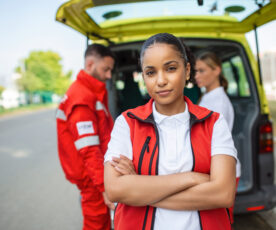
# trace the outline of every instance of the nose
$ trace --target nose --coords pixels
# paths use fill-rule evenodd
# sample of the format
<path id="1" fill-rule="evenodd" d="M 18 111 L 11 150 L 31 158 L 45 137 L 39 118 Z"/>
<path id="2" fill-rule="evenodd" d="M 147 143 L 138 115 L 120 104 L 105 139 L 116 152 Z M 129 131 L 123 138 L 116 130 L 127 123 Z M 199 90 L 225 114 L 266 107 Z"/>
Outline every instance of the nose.
<path id="1" fill-rule="evenodd" d="M 159 87 L 162 87 L 166 85 L 167 83 L 167 81 L 166 74 L 165 74 L 161 71 L 159 71 L 158 74 L 157 79 L 157 83 Z"/>
<path id="2" fill-rule="evenodd" d="M 106 79 L 108 80 L 112 78 L 112 72 L 110 71 L 109 70 L 106 74 Z"/>
<path id="3" fill-rule="evenodd" d="M 199 71 L 196 71 L 195 76 L 196 81 L 200 76 L 200 75 Z"/>

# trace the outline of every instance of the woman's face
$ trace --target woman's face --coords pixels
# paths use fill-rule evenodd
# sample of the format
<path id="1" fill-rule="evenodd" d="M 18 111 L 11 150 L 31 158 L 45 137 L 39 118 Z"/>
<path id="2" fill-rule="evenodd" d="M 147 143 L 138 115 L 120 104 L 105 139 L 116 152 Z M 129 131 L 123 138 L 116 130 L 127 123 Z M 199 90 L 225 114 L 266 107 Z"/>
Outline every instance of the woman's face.
<path id="1" fill-rule="evenodd" d="M 201 60 L 197 60 L 196 63 L 196 75 L 195 77 L 197 84 L 200 88 L 202 87 L 206 87 L 207 91 L 209 91 L 217 87 L 219 87 L 219 79 L 220 69 L 218 66 L 214 68 L 212 68 L 203 61 Z"/>
<path id="2" fill-rule="evenodd" d="M 177 104 L 176 102 L 182 100 L 183 102 L 183 92 L 185 85 L 186 80 L 189 76 L 190 66 L 185 67 L 183 58 L 180 57 L 180 53 L 174 49 L 175 48 L 171 45 L 160 43 L 156 43 L 151 46 L 147 48 L 144 54 L 142 66 L 143 76 L 145 83 L 147 89 L 149 94 L 155 101 L 157 108 L 160 106 L 171 106 Z"/>

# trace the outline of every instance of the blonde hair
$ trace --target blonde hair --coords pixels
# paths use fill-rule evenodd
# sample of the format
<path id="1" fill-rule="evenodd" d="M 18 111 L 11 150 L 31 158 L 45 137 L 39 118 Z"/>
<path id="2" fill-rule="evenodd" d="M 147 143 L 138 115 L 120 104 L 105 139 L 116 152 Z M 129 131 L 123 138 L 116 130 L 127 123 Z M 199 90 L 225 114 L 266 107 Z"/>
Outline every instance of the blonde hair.
<path id="1" fill-rule="evenodd" d="M 197 60 L 201 60 L 202 61 L 210 67 L 210 68 L 215 69 L 216 67 L 220 67 L 221 70 L 222 68 L 222 63 L 220 59 L 219 59 L 215 53 L 209 52 L 204 52 L 197 56 Z M 228 86 L 228 82 L 227 80 L 222 73 L 222 70 L 219 75 L 219 82 L 220 84 L 224 89 L 226 93 Z"/>

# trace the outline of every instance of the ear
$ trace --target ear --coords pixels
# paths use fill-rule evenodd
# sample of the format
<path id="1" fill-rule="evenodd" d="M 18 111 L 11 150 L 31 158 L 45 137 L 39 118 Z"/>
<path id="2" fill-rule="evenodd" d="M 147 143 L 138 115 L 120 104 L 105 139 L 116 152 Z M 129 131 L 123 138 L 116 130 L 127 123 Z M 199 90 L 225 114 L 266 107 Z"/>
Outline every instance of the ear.
<path id="1" fill-rule="evenodd" d="M 94 60 L 92 56 L 88 56 L 85 60 L 85 69 L 89 71 L 90 71 L 92 67 L 94 64 Z"/>
<path id="2" fill-rule="evenodd" d="M 219 66 L 215 66 L 214 70 L 216 75 L 219 76 L 221 72 L 221 68 Z"/>
<path id="3" fill-rule="evenodd" d="M 185 77 L 187 81 L 190 79 L 190 73 L 191 67 L 189 62 L 186 64 L 186 68 Z"/>

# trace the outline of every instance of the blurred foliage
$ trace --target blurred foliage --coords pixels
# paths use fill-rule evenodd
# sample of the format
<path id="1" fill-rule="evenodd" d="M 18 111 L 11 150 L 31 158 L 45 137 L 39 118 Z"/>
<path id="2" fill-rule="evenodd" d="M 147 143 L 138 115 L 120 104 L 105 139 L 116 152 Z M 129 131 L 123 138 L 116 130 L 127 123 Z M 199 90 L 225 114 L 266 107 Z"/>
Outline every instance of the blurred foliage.
<path id="1" fill-rule="evenodd" d="M 5 89 L 4 87 L 0 85 L 0 97 L 2 93 Z"/>
<path id="2" fill-rule="evenodd" d="M 13 108 L 5 109 L 1 107 L 0 108 L 0 117 L 7 115 L 15 114 L 19 114 L 21 113 L 33 111 L 46 108 L 56 108 L 56 104 L 51 103 L 47 104 L 44 104 L 40 103 L 42 104 L 38 104 L 24 105 L 19 107 Z"/>
<path id="3" fill-rule="evenodd" d="M 63 95 L 71 83 L 71 79 L 72 71 L 66 72 L 68 73 L 63 73 L 63 68 L 60 62 L 62 60 L 58 53 L 50 51 L 32 51 L 27 58 L 23 59 L 22 65 L 15 68 L 16 72 L 21 74 L 21 78 L 17 79 L 17 83 L 20 89 L 29 93 L 33 93 L 39 91 L 44 91 L 51 92 L 55 93 L 59 95 Z"/>

